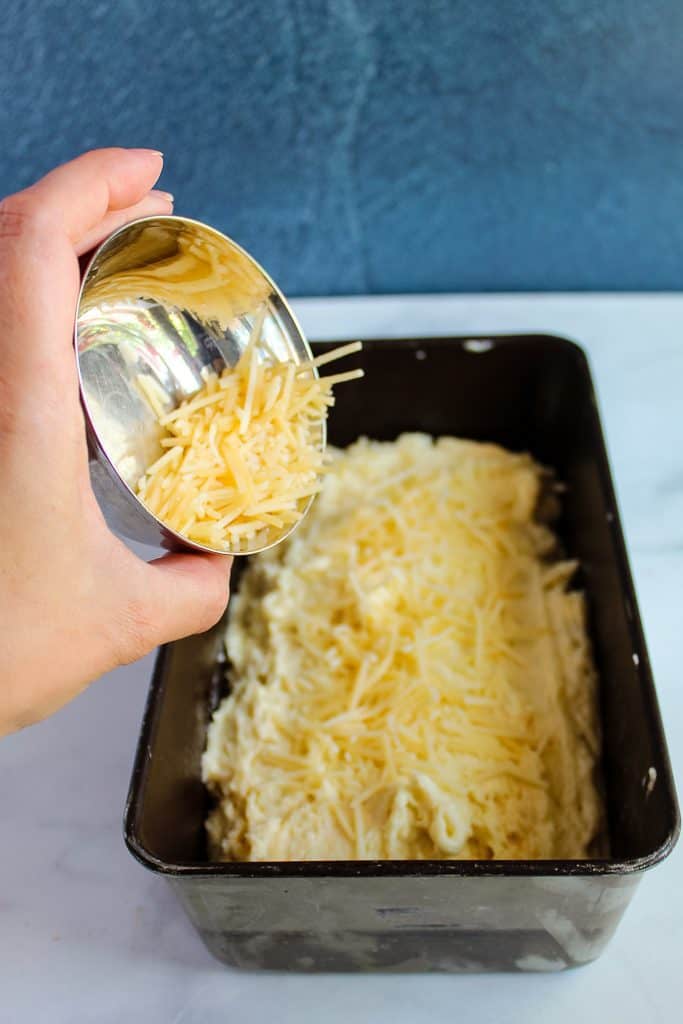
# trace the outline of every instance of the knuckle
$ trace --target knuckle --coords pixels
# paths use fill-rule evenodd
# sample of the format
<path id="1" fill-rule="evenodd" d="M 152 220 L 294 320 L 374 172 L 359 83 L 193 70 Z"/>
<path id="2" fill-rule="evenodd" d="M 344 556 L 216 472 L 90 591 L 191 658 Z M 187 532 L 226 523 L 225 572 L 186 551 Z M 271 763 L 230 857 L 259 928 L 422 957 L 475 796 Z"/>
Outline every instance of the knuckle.
<path id="1" fill-rule="evenodd" d="M 17 385 L 17 376 L 14 366 L 10 365 L 0 366 L 0 448 L 6 450 L 17 444 L 25 445 L 27 421 L 31 416 L 27 413 L 28 405 L 27 400 L 22 401 L 23 392 Z"/>
<path id="2" fill-rule="evenodd" d="M 25 230 L 28 215 L 23 205 L 18 201 L 18 197 L 14 196 L 0 201 L 0 239 L 15 240 L 19 238 Z"/>
<path id="3" fill-rule="evenodd" d="M 156 646 L 155 627 L 154 618 L 148 605 L 143 600 L 135 599 L 129 601 L 124 607 L 118 623 L 117 635 L 115 639 L 115 648 L 118 655 L 117 660 L 119 664 L 128 664 L 141 658 Z"/>
<path id="4" fill-rule="evenodd" d="M 197 628 L 198 632 L 206 631 L 215 625 L 220 619 L 226 608 L 228 596 L 224 579 L 214 572 L 206 581 L 197 615 Z"/>
<path id="5" fill-rule="evenodd" d="M 4 445 L 19 439 L 21 432 L 21 418 L 14 403 L 4 396 L 9 394 L 9 389 L 4 389 L 0 379 L 0 445 Z"/>
<path id="6" fill-rule="evenodd" d="M 8 197 L 0 202 L 0 241 L 17 241 L 27 237 L 44 236 L 51 233 L 55 228 L 54 220 L 47 207 L 28 192 L 22 192 Z"/>

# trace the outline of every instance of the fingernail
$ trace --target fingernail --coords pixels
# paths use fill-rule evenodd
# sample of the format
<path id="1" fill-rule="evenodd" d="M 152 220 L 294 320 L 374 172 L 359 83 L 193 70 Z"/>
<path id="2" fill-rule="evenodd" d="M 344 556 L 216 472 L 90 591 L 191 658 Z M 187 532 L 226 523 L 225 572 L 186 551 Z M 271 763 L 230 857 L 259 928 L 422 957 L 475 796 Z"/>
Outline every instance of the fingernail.
<path id="1" fill-rule="evenodd" d="M 153 191 L 155 195 L 159 196 L 160 198 L 164 199 L 170 203 L 174 203 L 174 196 L 172 193 L 161 190 L 155 189 L 151 191 Z"/>
<path id="2" fill-rule="evenodd" d="M 164 155 L 161 151 L 147 148 L 132 148 L 128 151 L 133 154 L 140 155 L 156 155 L 163 161 Z"/>

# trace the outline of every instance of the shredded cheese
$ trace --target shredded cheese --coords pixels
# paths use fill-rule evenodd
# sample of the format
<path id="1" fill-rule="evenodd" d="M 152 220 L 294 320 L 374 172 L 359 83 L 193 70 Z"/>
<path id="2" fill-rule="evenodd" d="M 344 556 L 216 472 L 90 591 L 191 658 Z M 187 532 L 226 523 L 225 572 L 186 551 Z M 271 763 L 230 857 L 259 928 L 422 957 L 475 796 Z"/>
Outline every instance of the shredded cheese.
<path id="1" fill-rule="evenodd" d="M 161 413 L 153 395 L 140 379 L 141 393 L 148 399 L 165 434 L 160 439 L 161 454 L 138 482 L 137 493 L 148 509 L 175 531 L 200 544 L 219 550 L 238 552 L 272 544 L 301 519 L 310 500 L 319 491 L 324 456 L 320 440 L 320 426 L 334 400 L 333 385 L 362 376 L 360 369 L 320 378 L 315 371 L 318 365 L 360 350 L 361 342 L 349 344 L 303 364 L 273 361 L 261 347 L 262 315 L 236 367 L 209 374 L 204 387 L 169 413 Z"/>
<path id="2" fill-rule="evenodd" d="M 231 602 L 227 639 L 231 691 L 213 717 L 203 760 L 203 777 L 217 801 L 207 823 L 212 855 L 219 859 L 253 860 L 585 857 L 601 823 L 601 806 L 593 778 L 599 750 L 595 675 L 588 644 L 582 594 L 568 588 L 575 563 L 551 559 L 555 536 L 535 515 L 545 473 L 529 456 L 510 453 L 494 445 L 408 434 L 391 444 L 361 440 L 335 459 L 311 514 L 291 539 L 251 561 Z"/>
<path id="3" fill-rule="evenodd" d="M 167 255 L 161 256 L 166 236 L 162 227 L 156 231 L 150 229 L 149 262 L 143 260 L 139 267 L 111 272 L 108 264 L 93 271 L 81 305 L 81 312 L 108 306 L 128 305 L 140 299 L 164 305 L 169 310 L 176 310 L 179 296 L 183 297 L 183 308 L 206 321 L 215 322 L 224 329 L 237 317 L 267 300 L 270 287 L 267 280 L 245 255 L 231 246 L 217 244 L 205 233 L 197 238 L 191 232 L 175 233 L 166 240 Z"/>

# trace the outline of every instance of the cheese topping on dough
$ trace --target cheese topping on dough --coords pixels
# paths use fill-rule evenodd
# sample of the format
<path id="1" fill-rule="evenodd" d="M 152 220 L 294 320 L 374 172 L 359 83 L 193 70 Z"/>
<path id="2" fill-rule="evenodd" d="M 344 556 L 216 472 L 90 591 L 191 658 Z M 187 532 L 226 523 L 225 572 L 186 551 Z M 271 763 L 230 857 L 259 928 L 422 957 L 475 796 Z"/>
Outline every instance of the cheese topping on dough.
<path id="1" fill-rule="evenodd" d="M 335 458 L 312 512 L 291 539 L 250 561 L 232 600 L 227 638 L 231 691 L 212 718 L 203 763 L 203 777 L 217 801 L 206 825 L 214 858 L 246 860 L 482 858 L 584 858 L 600 824 L 601 810 L 594 779 L 599 747 L 595 675 L 587 637 L 583 594 L 568 588 L 576 563 L 554 559 L 556 537 L 535 517 L 547 474 L 530 458 L 492 445 L 413 434 L 388 444 L 362 440 Z"/>

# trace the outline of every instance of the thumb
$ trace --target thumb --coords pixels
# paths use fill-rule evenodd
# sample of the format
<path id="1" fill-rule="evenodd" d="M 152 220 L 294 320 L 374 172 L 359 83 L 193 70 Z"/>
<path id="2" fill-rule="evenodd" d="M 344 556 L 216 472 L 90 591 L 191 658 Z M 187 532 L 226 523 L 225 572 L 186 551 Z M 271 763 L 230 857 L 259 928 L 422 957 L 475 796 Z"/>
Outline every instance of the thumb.
<path id="1" fill-rule="evenodd" d="M 137 583 L 138 599 L 133 602 L 126 631 L 124 659 L 134 661 L 158 645 L 210 629 L 219 619 L 227 606 L 232 558 L 224 555 L 182 554 L 170 554 L 141 566 L 142 571 Z"/>

